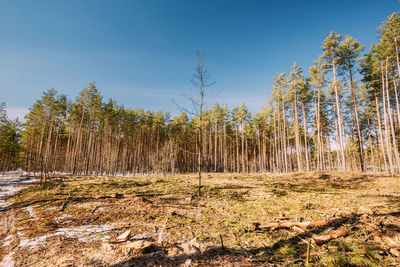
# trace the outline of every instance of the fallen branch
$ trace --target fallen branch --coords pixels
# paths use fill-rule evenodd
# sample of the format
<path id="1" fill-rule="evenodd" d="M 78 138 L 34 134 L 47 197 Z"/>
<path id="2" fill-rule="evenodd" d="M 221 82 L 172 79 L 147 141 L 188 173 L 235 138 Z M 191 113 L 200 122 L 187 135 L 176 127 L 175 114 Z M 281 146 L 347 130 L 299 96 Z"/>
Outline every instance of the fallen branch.
<path id="1" fill-rule="evenodd" d="M 348 234 L 348 230 L 344 228 L 341 228 L 341 229 L 333 231 L 327 234 L 321 235 L 315 235 L 315 233 L 312 237 L 313 241 L 318 245 L 321 245 L 333 239 L 337 239 L 337 238 L 346 236 Z"/>
<path id="2" fill-rule="evenodd" d="M 331 225 L 338 222 L 338 219 L 333 219 L 331 220 L 320 220 L 305 222 L 280 222 L 264 224 L 265 225 L 258 225 L 259 229 L 266 230 L 271 230 L 286 229 L 295 227 L 296 230 L 303 229 L 303 230 L 308 228 L 319 227 L 330 225 Z"/>
<path id="3" fill-rule="evenodd" d="M 304 229 L 317 227 L 328 226 L 332 226 L 341 224 L 349 219 L 349 217 L 346 217 L 342 218 L 327 220 L 320 220 L 305 222 L 280 222 L 270 223 L 259 225 L 256 224 L 258 223 L 253 223 L 253 228 L 255 225 L 257 229 L 266 230 L 272 230 L 270 231 L 281 229 L 285 229 L 292 228 L 297 231 L 301 233 L 300 229 Z"/>

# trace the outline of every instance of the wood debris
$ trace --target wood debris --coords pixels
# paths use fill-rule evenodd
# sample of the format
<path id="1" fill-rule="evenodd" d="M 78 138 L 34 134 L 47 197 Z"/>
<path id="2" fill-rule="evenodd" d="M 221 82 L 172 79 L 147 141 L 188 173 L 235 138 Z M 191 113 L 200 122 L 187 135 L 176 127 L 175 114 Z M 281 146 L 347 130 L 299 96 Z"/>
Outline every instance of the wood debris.
<path id="1" fill-rule="evenodd" d="M 96 206 L 91 212 L 92 214 L 96 212 L 98 210 L 99 206 Z"/>
<path id="2" fill-rule="evenodd" d="M 250 224 L 249 229 L 251 231 L 253 231 L 260 230 L 259 225 L 260 227 L 260 223 L 256 222 L 254 222 Z"/>
<path id="3" fill-rule="evenodd" d="M 298 227 L 295 229 L 302 228 L 300 229 L 305 229 L 309 228 L 316 227 L 326 226 L 332 223 L 334 221 L 325 221 L 321 220 L 319 221 L 299 222 L 282 222 L 270 223 L 262 225 L 259 225 L 259 228 L 265 230 L 271 230 L 286 229 L 294 227 Z"/>
<path id="4" fill-rule="evenodd" d="M 140 252 L 144 254 L 147 254 L 155 252 L 162 250 L 162 248 L 156 245 L 149 241 L 145 240 L 139 240 L 137 241 L 128 241 L 127 243 L 120 247 L 120 249 L 125 250 L 132 250 L 136 252 Z"/>
<path id="5" fill-rule="evenodd" d="M 124 245 L 119 248 L 120 250 L 131 251 L 140 252 L 144 254 L 148 254 L 154 252 L 160 251 L 162 249 L 151 242 L 146 240 L 139 240 L 137 241 L 127 241 Z"/>
<path id="6" fill-rule="evenodd" d="M 387 250 L 393 255 L 397 257 L 400 257 L 400 233 L 389 230 L 385 232 L 380 231 L 375 225 L 370 224 L 367 226 L 367 230 L 371 233 L 370 237 L 375 241 L 379 243 L 383 249 Z"/>
<path id="7" fill-rule="evenodd" d="M 132 231 L 130 230 L 128 230 L 126 231 L 117 237 L 117 240 L 122 241 L 128 241 L 130 239 Z"/>
<path id="8" fill-rule="evenodd" d="M 163 235 L 166 228 L 166 227 L 169 217 L 166 217 L 165 221 L 161 230 L 161 231 L 158 232 L 158 243 L 161 244 L 162 244 L 163 240 Z"/>
<path id="9" fill-rule="evenodd" d="M 256 226 L 256 230 L 272 230 L 270 231 L 281 229 L 287 229 L 291 228 L 301 233 L 300 229 L 304 230 L 310 228 L 338 225 L 348 220 L 350 218 L 348 217 L 344 217 L 342 218 L 326 220 L 317 220 L 305 222 L 289 222 L 291 221 L 278 222 L 263 224 L 254 223 L 253 222 L 249 229 L 254 229 L 255 225 Z"/>
<path id="10" fill-rule="evenodd" d="M 144 240 L 139 240 L 135 241 L 127 241 L 121 248 L 127 249 L 131 249 L 138 250 L 148 247 L 152 244 L 150 241 Z"/>
<path id="11" fill-rule="evenodd" d="M 116 193 L 112 193 L 110 197 L 113 198 L 123 198 L 123 195 L 118 193 L 119 192 L 114 192 Z"/>
<path id="12" fill-rule="evenodd" d="M 293 226 L 292 229 L 293 230 L 296 232 L 301 233 L 305 232 L 305 230 L 297 226 Z"/>
<path id="13" fill-rule="evenodd" d="M 336 230 L 328 233 L 328 234 L 319 235 L 315 235 L 315 233 L 312 237 L 313 241 L 318 245 L 321 245 L 331 240 L 346 236 L 348 234 L 348 230 L 344 228 L 343 228 Z"/>

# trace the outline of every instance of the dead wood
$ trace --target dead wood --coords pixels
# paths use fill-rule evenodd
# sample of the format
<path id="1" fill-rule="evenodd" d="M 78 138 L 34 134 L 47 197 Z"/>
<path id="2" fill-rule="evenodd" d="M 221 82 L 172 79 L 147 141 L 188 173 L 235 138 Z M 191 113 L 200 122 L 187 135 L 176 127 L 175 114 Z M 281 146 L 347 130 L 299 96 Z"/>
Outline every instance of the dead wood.
<path id="1" fill-rule="evenodd" d="M 399 250 L 400 248 L 400 233 L 389 230 L 385 232 L 379 230 L 377 226 L 370 224 L 368 224 L 366 229 L 371 233 L 370 237 L 375 241 L 379 243 L 383 249 L 387 250 L 393 255 L 399 258 L 400 254 Z"/>
<path id="2" fill-rule="evenodd" d="M 113 198 L 119 198 L 117 199 L 123 198 L 123 195 L 118 193 L 119 192 L 114 192 L 116 193 L 112 193 L 110 197 Z"/>
<path id="3" fill-rule="evenodd" d="M 163 235 L 166 228 L 166 227 L 169 217 L 166 217 L 166 219 L 161 230 L 158 235 L 158 243 L 161 244 L 162 244 L 163 240 Z"/>
<path id="4" fill-rule="evenodd" d="M 281 222 L 277 222 L 264 224 L 260 224 L 256 222 L 250 225 L 250 229 L 261 230 L 270 230 L 287 229 L 291 228 L 298 232 L 302 232 L 301 231 L 300 229 L 304 230 L 309 228 L 313 228 L 329 226 L 335 226 L 340 225 L 345 222 L 352 218 L 350 217 L 352 216 L 347 216 L 345 217 L 327 220 L 319 220 L 304 222 L 287 222 L 289 221 Z"/>
<path id="5" fill-rule="evenodd" d="M 293 226 L 292 229 L 293 230 L 296 232 L 301 233 L 305 232 L 305 230 L 297 226 Z"/>
<path id="6" fill-rule="evenodd" d="M 141 251 L 152 250 L 150 249 L 153 245 L 154 244 L 146 240 L 139 240 L 137 241 L 130 241 L 126 242 L 123 246 L 120 247 L 120 249 L 127 250 Z"/>
<path id="7" fill-rule="evenodd" d="M 259 225 L 259 228 L 265 230 L 271 230 L 286 229 L 296 227 L 297 231 L 299 228 L 304 230 L 304 229 L 316 227 L 321 227 L 325 226 L 330 225 L 337 222 L 337 219 L 333 219 L 331 220 L 320 220 L 305 222 L 282 222 L 270 223 L 262 225 Z"/>
<path id="8" fill-rule="evenodd" d="M 122 241 L 126 241 L 130 239 L 132 231 L 130 229 L 126 231 L 117 237 L 117 240 Z"/>
<path id="9" fill-rule="evenodd" d="M 333 239 L 337 239 L 337 238 L 346 236 L 348 234 L 348 230 L 344 228 L 342 228 L 331 232 L 327 234 L 321 235 L 313 235 L 312 238 L 316 245 L 321 245 Z"/>
<path id="10" fill-rule="evenodd" d="M 68 203 L 69 202 L 65 201 L 59 211 L 62 212 L 64 211 L 68 204 Z"/>
<path id="11" fill-rule="evenodd" d="M 310 255 L 311 239 L 309 239 L 308 243 L 307 241 L 307 245 L 306 260 L 306 265 L 310 264 L 309 263 Z"/>
<path id="12" fill-rule="evenodd" d="M 96 212 L 99 207 L 100 206 L 96 206 L 91 212 L 92 214 Z"/>

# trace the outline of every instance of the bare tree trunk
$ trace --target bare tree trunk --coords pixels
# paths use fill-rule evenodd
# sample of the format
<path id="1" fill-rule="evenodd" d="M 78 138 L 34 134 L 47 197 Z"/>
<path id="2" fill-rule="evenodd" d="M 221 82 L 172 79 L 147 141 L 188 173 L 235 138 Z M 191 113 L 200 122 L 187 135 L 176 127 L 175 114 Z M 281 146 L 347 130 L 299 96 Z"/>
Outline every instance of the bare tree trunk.
<path id="1" fill-rule="evenodd" d="M 343 124 L 341 115 L 341 111 L 339 101 L 338 89 L 337 85 L 336 74 L 336 65 L 335 60 L 333 54 L 332 57 L 333 67 L 334 85 L 335 92 L 336 108 L 338 120 L 339 138 L 339 142 L 341 157 L 342 163 L 341 161 L 341 166 L 342 170 L 346 170 L 346 164 L 344 146 Z"/>
<path id="2" fill-rule="evenodd" d="M 298 120 L 297 101 L 297 97 L 298 96 L 294 95 L 293 107 L 294 119 L 295 134 L 296 150 L 297 168 L 299 172 L 302 172 L 303 170 L 302 166 L 302 162 L 300 150 L 301 147 L 300 142 L 299 129 Z"/>
<path id="3" fill-rule="evenodd" d="M 309 153 L 307 137 L 307 121 L 305 105 L 303 102 L 302 108 L 303 112 L 304 130 L 304 139 L 305 149 L 306 163 L 306 167 L 308 173 L 310 170 L 309 157 Z"/>
<path id="4" fill-rule="evenodd" d="M 286 129 L 286 118 L 285 103 L 283 99 L 282 103 L 282 107 L 283 123 L 283 151 L 284 161 L 282 162 L 284 165 L 285 173 L 288 173 L 288 158 L 287 151 L 288 145 L 287 147 Z"/>
<path id="5" fill-rule="evenodd" d="M 389 171 L 386 158 L 386 153 L 384 145 L 384 141 L 382 125 L 381 118 L 380 107 L 378 98 L 377 93 L 375 88 L 374 90 L 374 94 L 376 111 L 379 128 L 379 135 L 381 151 L 384 163 L 386 173 L 387 172 Z"/>
<path id="6" fill-rule="evenodd" d="M 394 152 L 397 165 L 398 171 L 400 171 L 400 159 L 398 150 L 397 145 L 395 133 L 394 129 L 394 125 L 391 113 L 392 113 L 391 108 L 389 90 L 388 67 L 388 56 L 386 59 L 386 66 L 385 70 L 386 80 L 386 91 L 388 110 L 388 114 L 390 125 L 391 130 L 392 134 L 392 139 Z"/>
<path id="7" fill-rule="evenodd" d="M 364 159 L 363 144 L 361 132 L 359 119 L 358 114 L 358 108 L 353 80 L 352 70 L 350 66 L 349 69 L 350 84 L 351 86 L 353 103 L 355 115 L 356 125 L 358 137 L 358 142 L 359 150 L 360 162 L 361 170 L 363 173 L 364 169 Z"/>
<path id="8" fill-rule="evenodd" d="M 383 68 L 382 69 L 382 82 L 383 102 L 384 117 L 385 127 L 385 137 L 386 147 L 389 164 L 390 174 L 393 175 L 394 175 L 394 171 L 392 157 L 392 152 L 390 143 L 389 130 L 389 125 L 386 107 L 386 95 L 384 75 Z"/>
<path id="9" fill-rule="evenodd" d="M 336 147 L 337 163 L 337 167 L 339 170 L 341 165 L 342 167 L 341 159 L 339 153 L 341 152 L 340 139 L 338 129 L 338 122 L 337 115 L 335 115 L 335 136 L 337 148 Z M 336 112 L 336 109 L 334 105 L 334 109 Z"/>

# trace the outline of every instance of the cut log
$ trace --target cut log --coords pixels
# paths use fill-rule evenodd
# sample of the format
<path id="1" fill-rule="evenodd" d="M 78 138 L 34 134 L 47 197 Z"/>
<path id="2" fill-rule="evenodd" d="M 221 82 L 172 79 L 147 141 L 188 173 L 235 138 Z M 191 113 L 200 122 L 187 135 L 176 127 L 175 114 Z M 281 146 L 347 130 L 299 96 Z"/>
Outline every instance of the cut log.
<path id="1" fill-rule="evenodd" d="M 321 245 L 333 239 L 337 239 L 337 238 L 346 236 L 348 234 L 348 230 L 344 228 L 341 228 L 341 229 L 333 231 L 327 234 L 321 235 L 315 235 L 315 233 L 312 237 L 313 241 L 318 245 Z"/>

